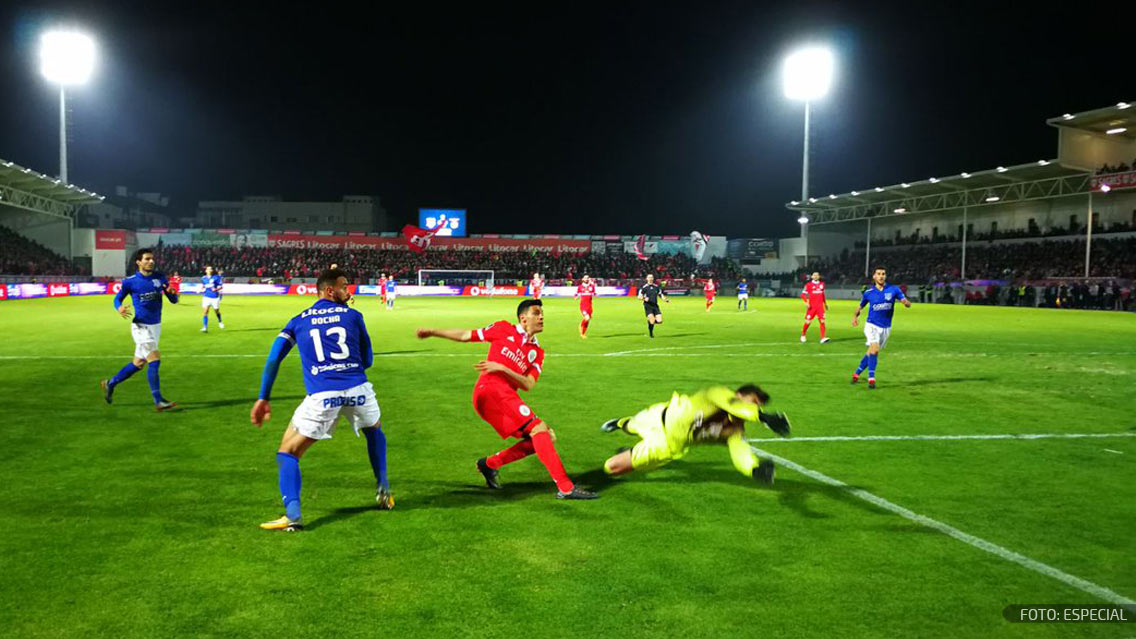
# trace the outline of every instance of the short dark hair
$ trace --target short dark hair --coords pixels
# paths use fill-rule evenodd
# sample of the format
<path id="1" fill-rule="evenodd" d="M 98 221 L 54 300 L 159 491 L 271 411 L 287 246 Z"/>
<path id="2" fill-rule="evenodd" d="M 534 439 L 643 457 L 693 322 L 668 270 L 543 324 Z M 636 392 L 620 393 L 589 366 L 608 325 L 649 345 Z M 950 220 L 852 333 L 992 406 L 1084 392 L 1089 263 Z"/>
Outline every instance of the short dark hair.
<path id="1" fill-rule="evenodd" d="M 154 254 L 154 249 L 150 248 L 140 248 L 135 251 L 133 257 L 133 261 L 136 263 L 142 259 L 145 254 Z"/>
<path id="2" fill-rule="evenodd" d="M 872 270 L 873 276 L 877 271 L 881 271 L 887 272 L 886 268 L 882 266 L 877 266 Z"/>
<path id="3" fill-rule="evenodd" d="M 329 268 L 320 273 L 316 283 L 317 291 L 321 292 L 327 286 L 334 286 L 340 277 L 346 277 L 346 273 L 339 269 L 331 269 Z"/>
<path id="4" fill-rule="evenodd" d="M 755 384 L 750 383 L 737 388 L 736 393 L 746 395 L 756 395 L 761 404 L 767 404 L 770 400 L 770 395 Z"/>
<path id="5" fill-rule="evenodd" d="M 542 301 L 538 299 L 525 299 L 517 306 L 517 316 L 518 318 L 525 314 L 530 307 L 542 307 Z"/>

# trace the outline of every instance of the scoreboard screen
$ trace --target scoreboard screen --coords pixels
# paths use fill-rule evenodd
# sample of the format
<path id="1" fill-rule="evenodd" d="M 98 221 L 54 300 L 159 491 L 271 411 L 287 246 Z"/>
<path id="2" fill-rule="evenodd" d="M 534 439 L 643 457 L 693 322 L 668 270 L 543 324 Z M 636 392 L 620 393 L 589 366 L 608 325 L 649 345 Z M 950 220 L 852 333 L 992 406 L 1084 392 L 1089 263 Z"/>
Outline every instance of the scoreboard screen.
<path id="1" fill-rule="evenodd" d="M 424 209 L 419 209 L 419 227 L 425 230 L 432 230 L 441 226 L 436 235 L 440 237 L 463 237 L 467 236 L 466 217 L 467 211 L 463 209 Z"/>

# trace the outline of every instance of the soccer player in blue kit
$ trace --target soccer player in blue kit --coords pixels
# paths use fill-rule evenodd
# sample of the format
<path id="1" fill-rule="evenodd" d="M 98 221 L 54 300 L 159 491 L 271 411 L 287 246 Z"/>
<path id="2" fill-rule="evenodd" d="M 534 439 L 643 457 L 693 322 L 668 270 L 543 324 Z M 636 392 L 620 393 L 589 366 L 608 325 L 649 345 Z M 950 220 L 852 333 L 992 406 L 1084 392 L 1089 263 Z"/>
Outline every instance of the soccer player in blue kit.
<path id="1" fill-rule="evenodd" d="M 373 363 L 372 345 L 361 313 L 346 306 L 351 297 L 346 276 L 339 269 L 329 269 L 320 274 L 317 284 L 319 299 L 314 305 L 291 319 L 274 341 L 263 371 L 260 394 L 251 412 L 251 422 L 259 428 L 271 415 L 270 394 L 282 360 L 295 345 L 299 352 L 307 396 L 293 414 L 276 454 L 280 490 L 285 511 L 281 518 L 260 524 L 261 529 L 292 532 L 303 529 L 300 507 L 301 475 L 298 461 L 309 447 L 319 439 L 331 439 L 340 416 L 347 418 L 358 435 L 361 431 L 366 440 L 369 458 L 377 485 L 376 500 L 379 509 L 390 510 L 394 505 L 387 477 L 386 439 L 381 427 L 381 412 L 371 384 L 364 371 Z"/>
<path id="2" fill-rule="evenodd" d="M 748 300 L 749 296 L 748 291 L 748 284 L 745 278 L 742 278 L 737 286 L 738 310 L 748 310 Z"/>
<path id="3" fill-rule="evenodd" d="M 214 311 L 218 321 L 219 328 L 224 329 L 224 326 L 219 309 L 219 305 L 221 300 L 221 292 L 223 285 L 222 277 L 218 274 L 214 274 L 212 266 L 205 266 L 205 274 L 202 278 L 203 290 L 202 302 L 203 314 L 203 325 L 200 332 L 207 332 L 208 328 L 208 312 L 211 307 Z"/>
<path id="4" fill-rule="evenodd" d="M 147 248 L 136 250 L 134 258 L 137 269 L 135 274 L 124 279 L 113 301 L 114 309 L 125 319 L 130 319 L 132 312 L 130 306 L 123 303 L 127 295 L 131 296 L 134 318 L 131 324 L 131 333 L 136 345 L 133 360 L 125 366 L 112 378 L 101 382 L 105 400 L 108 404 L 112 403 L 115 387 L 148 365 L 148 379 L 156 410 L 160 412 L 174 408 L 176 404 L 165 399 L 161 394 L 159 378 L 160 356 L 158 346 L 161 330 L 162 295 L 177 304 L 179 294 L 171 289 L 167 277 L 155 269 L 154 250 Z"/>
<path id="5" fill-rule="evenodd" d="M 865 306 L 870 307 L 864 328 L 868 348 L 851 380 L 852 384 L 858 383 L 861 372 L 868 369 L 868 389 L 876 389 L 875 373 L 879 351 L 886 345 L 890 333 L 895 304 L 899 302 L 910 308 L 912 304 L 899 287 L 887 284 L 887 270 L 878 266 L 873 272 L 874 286 L 869 287 L 863 294 L 861 301 L 854 314 L 852 326 L 857 326 L 860 313 Z"/>

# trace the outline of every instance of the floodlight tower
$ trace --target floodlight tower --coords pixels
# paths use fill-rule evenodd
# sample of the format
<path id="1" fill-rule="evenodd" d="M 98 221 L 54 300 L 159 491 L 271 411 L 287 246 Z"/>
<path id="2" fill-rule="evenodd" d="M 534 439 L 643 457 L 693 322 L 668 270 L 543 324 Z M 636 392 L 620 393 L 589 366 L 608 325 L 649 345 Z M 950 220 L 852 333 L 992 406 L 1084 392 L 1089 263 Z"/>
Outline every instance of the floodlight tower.
<path id="1" fill-rule="evenodd" d="M 797 50 L 786 57 L 783 66 L 783 83 L 785 96 L 790 99 L 803 101 L 805 106 L 804 121 L 804 141 L 801 204 L 806 206 L 809 201 L 808 185 L 809 167 L 809 139 L 811 102 L 824 97 L 830 88 L 834 73 L 834 56 L 829 49 L 819 46 L 809 46 Z M 808 217 L 804 214 L 797 220 L 801 225 L 804 248 L 805 265 L 808 265 Z"/>
<path id="2" fill-rule="evenodd" d="M 94 40 L 88 35 L 72 30 L 54 30 L 43 33 L 40 39 L 40 48 L 41 74 L 50 82 L 59 85 L 60 146 L 59 151 L 60 159 L 59 178 L 62 183 L 69 184 L 67 166 L 66 129 L 66 87 L 84 84 L 89 80 L 94 68 L 96 53 Z"/>

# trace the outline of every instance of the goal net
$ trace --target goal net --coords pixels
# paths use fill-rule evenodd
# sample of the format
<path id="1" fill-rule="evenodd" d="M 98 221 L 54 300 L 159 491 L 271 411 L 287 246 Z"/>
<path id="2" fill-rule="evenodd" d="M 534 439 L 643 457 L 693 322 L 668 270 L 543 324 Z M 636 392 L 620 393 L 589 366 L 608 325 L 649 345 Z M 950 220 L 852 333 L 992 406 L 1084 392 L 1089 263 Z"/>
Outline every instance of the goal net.
<path id="1" fill-rule="evenodd" d="M 493 270 L 451 270 L 423 269 L 418 271 L 418 286 L 466 286 L 493 287 L 495 279 Z"/>

